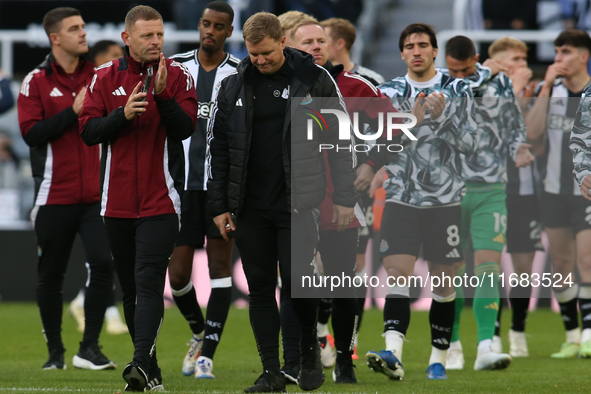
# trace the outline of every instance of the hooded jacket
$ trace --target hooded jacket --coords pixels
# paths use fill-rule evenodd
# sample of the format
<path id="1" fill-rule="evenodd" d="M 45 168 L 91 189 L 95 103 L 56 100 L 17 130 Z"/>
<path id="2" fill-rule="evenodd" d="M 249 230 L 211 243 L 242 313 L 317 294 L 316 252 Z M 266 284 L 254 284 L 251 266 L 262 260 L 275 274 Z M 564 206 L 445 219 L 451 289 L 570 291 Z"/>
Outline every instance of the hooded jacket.
<path id="1" fill-rule="evenodd" d="M 319 149 L 320 143 L 339 144 L 338 135 L 339 127 L 336 116 L 325 116 L 326 130 L 313 133 L 313 138 L 308 140 L 306 108 L 310 108 L 322 97 L 335 98 L 322 104 L 346 112 L 342 98 L 334 80 L 325 69 L 315 64 L 312 56 L 291 48 L 284 48 L 285 60 L 293 71 L 287 102 L 287 114 L 282 131 L 283 135 L 282 153 L 289 210 L 297 212 L 318 207 L 323 200 L 326 189 L 326 181 L 324 157 Z M 208 198 L 213 216 L 229 212 L 239 215 L 243 205 L 248 177 L 247 172 L 254 112 L 252 80 L 253 65 L 248 56 L 240 62 L 235 73 L 228 76 L 221 83 L 208 130 L 210 171 L 208 185 Z M 335 191 L 333 195 L 334 204 L 352 208 L 355 204 L 356 198 L 354 185 L 355 175 L 355 153 L 345 149 L 333 149 L 328 152 L 328 160 L 331 170 Z M 347 141 L 340 141 L 348 145 Z"/>
<path id="2" fill-rule="evenodd" d="M 181 198 L 184 182 L 184 158 L 182 139 L 190 137 L 195 128 L 198 104 L 193 79 L 187 68 L 180 63 L 167 59 L 167 87 L 158 95 L 154 95 L 154 85 L 158 68 L 158 62 L 150 64 L 138 63 L 128 55 L 98 67 L 86 95 L 83 109 L 80 115 L 80 130 L 82 138 L 88 145 L 102 144 L 101 187 L 101 216 L 122 218 L 139 218 L 164 214 L 180 214 Z M 145 80 L 148 67 L 153 67 L 154 76 L 148 90 L 146 112 L 136 116 L 131 122 L 125 118 L 124 109 L 130 95 L 138 82 Z"/>

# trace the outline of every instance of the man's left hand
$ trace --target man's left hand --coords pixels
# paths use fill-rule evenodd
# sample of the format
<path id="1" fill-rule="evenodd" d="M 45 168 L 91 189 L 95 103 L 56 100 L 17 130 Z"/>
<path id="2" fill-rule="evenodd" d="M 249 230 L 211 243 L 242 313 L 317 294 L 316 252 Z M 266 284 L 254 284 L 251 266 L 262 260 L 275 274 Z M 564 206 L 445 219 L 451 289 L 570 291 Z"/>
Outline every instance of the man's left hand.
<path id="1" fill-rule="evenodd" d="M 363 163 L 357 170 L 357 177 L 354 183 L 357 190 L 363 191 L 367 189 L 371 183 L 373 179 L 375 174 L 373 168 L 367 164 Z"/>
<path id="2" fill-rule="evenodd" d="M 502 65 L 499 61 L 492 59 L 488 58 L 482 65 L 491 69 L 491 73 L 493 77 L 494 76 L 500 72 L 503 71 L 507 71 L 507 68 Z"/>
<path id="3" fill-rule="evenodd" d="M 588 176 L 585 176 L 580 186 L 580 189 L 583 196 L 585 198 L 588 200 L 591 200 L 591 175 L 586 175 Z"/>
<path id="4" fill-rule="evenodd" d="M 341 206 L 335 204 L 333 207 L 333 223 L 338 221 L 337 231 L 341 232 L 345 230 L 350 225 L 353 220 L 354 216 L 354 208 L 350 208 Z"/>
<path id="5" fill-rule="evenodd" d="M 438 119 L 442 114 L 444 110 L 445 106 L 445 100 L 443 94 L 435 92 L 428 95 L 425 100 L 424 106 L 430 110 L 430 119 L 433 120 Z"/>
<path id="6" fill-rule="evenodd" d="M 161 94 L 165 90 L 167 81 L 167 71 L 166 62 L 163 52 L 160 55 L 160 60 L 158 70 L 155 81 L 154 86 L 154 94 L 157 95 Z"/>
<path id="7" fill-rule="evenodd" d="M 531 145 L 526 143 L 522 143 L 519 147 L 516 154 L 515 159 L 515 164 L 516 168 L 524 167 L 530 165 L 534 160 L 534 156 L 530 151 Z"/>

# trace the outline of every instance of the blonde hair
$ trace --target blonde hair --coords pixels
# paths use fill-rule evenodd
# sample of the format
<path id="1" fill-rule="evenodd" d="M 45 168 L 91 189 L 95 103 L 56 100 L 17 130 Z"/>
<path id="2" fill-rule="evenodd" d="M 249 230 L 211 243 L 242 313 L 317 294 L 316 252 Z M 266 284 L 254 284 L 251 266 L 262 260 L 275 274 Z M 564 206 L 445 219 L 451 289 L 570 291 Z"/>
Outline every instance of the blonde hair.
<path id="1" fill-rule="evenodd" d="M 510 50 L 517 50 L 522 52 L 527 53 L 528 49 L 527 45 L 523 41 L 510 37 L 504 37 L 493 42 L 490 46 L 488 50 L 489 57 L 493 58 L 496 54 Z"/>
<path id="2" fill-rule="evenodd" d="M 317 22 L 316 18 L 300 11 L 288 11 L 278 16 L 281 26 L 284 32 L 292 29 L 301 23 L 305 21 L 313 21 Z"/>

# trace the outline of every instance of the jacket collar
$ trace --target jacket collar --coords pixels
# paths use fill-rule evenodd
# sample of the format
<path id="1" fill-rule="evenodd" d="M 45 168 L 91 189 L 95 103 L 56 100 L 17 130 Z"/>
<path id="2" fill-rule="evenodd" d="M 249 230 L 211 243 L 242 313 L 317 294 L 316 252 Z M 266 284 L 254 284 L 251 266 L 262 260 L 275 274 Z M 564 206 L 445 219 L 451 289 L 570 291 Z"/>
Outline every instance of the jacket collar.
<path id="1" fill-rule="evenodd" d="M 41 64 L 37 66 L 38 69 L 42 69 L 46 70 L 46 75 L 51 75 L 55 72 L 62 74 L 66 74 L 62 67 L 58 64 L 54 57 L 53 52 L 50 52 Z M 79 63 L 75 72 L 76 73 L 83 69 L 89 65 L 93 67 L 92 63 L 88 62 L 83 56 L 79 56 Z"/>
<path id="2" fill-rule="evenodd" d="M 125 50 L 126 56 L 121 58 L 120 65 L 119 69 L 129 69 L 131 73 L 137 74 L 141 74 L 145 73 L 148 67 L 153 66 L 154 70 L 154 76 L 158 69 L 159 61 L 148 63 L 138 62 L 134 60 L 131 56 L 129 52 L 129 47 L 125 46 Z"/>
<path id="3" fill-rule="evenodd" d="M 315 65 L 314 60 L 312 56 L 304 52 L 287 46 L 283 51 L 289 66 L 294 70 L 294 76 L 302 81 L 305 81 L 311 78 L 315 78 L 318 74 L 319 70 Z M 251 72 L 254 67 L 248 55 L 237 65 L 237 72 L 242 76 L 246 75 Z"/>
<path id="4" fill-rule="evenodd" d="M 344 70 L 344 66 L 342 64 L 338 65 L 334 65 L 328 60 L 324 67 L 331 75 L 332 77 L 336 79 L 338 75 L 340 75 L 343 70 Z"/>

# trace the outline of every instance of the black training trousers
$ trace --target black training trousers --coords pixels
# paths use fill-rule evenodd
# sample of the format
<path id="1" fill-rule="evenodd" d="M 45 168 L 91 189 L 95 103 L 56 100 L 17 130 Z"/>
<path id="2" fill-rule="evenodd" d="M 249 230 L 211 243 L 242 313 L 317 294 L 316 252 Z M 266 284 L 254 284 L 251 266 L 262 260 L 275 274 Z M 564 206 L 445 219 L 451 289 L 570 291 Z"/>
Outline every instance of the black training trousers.
<path id="1" fill-rule="evenodd" d="M 333 290 L 332 306 L 332 324 L 337 352 L 337 362 L 350 362 L 352 353 L 354 349 L 354 338 L 356 334 L 359 317 L 359 306 L 356 296 L 356 288 L 353 283 L 349 283 Z M 355 278 L 356 259 L 358 239 L 358 228 L 353 228 L 340 232 L 333 230 L 320 232 L 320 239 L 318 247 L 321 257 L 325 276 L 329 276 Z"/>
<path id="2" fill-rule="evenodd" d="M 32 215 L 37 239 L 39 259 L 38 266 L 38 279 L 36 295 L 44 332 L 49 350 L 63 350 L 63 343 L 61 337 L 61 328 L 63 305 L 62 287 L 76 233 L 81 237 L 90 271 L 90 279 L 85 299 L 85 330 L 83 340 L 86 343 L 98 342 L 110 293 L 113 285 L 113 265 L 106 233 L 100 213 L 100 203 L 92 204 L 50 205 L 36 206 Z"/>
<path id="3" fill-rule="evenodd" d="M 318 238 L 317 223 L 312 211 L 292 215 L 284 211 L 246 209 L 237 219 L 236 244 L 239 249 L 249 288 L 249 304 L 250 320 L 264 368 L 270 372 L 279 374 L 279 343 L 280 317 L 275 296 L 275 291 L 277 284 L 277 261 L 279 264 L 283 289 L 282 294 L 287 296 L 291 293 L 292 281 L 292 267 L 294 271 L 293 279 L 297 284 L 299 275 L 314 275 L 312 263 Z M 292 298 L 292 306 L 302 331 L 300 345 L 303 347 L 310 346 L 316 342 L 316 326 L 318 298 Z"/>
<path id="4" fill-rule="evenodd" d="M 179 217 L 175 213 L 136 219 L 129 219 L 105 217 L 105 224 L 118 276 L 123 294 L 124 314 L 135 348 L 133 361 L 145 371 L 149 370 L 150 358 L 155 348 L 157 338 L 164 314 L 164 305 L 163 296 L 167 268 L 179 230 Z"/>

